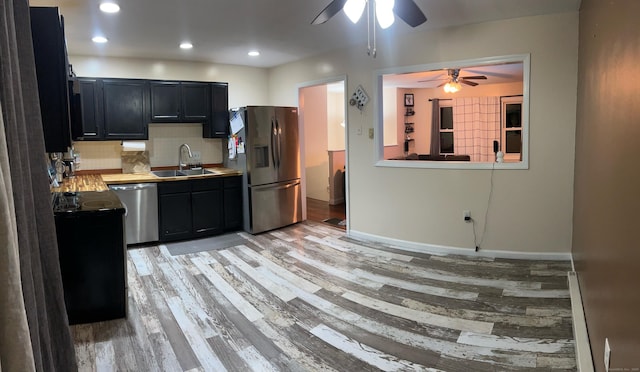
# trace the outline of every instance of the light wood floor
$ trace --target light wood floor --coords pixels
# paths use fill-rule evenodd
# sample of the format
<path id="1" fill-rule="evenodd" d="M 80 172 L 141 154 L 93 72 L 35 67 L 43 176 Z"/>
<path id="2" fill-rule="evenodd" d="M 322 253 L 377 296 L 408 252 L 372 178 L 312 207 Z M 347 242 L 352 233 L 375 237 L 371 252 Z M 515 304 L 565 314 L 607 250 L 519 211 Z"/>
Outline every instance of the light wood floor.
<path id="1" fill-rule="evenodd" d="M 358 242 L 344 236 L 344 231 L 322 224 L 305 222 L 287 228 L 255 236 L 243 233 L 245 244 L 222 250 L 171 256 L 165 245 L 128 250 L 129 315 L 127 319 L 72 326 L 80 371 L 359 371 L 397 370 L 490 371 L 575 370 L 570 304 L 566 276 L 568 262 L 506 260 L 416 253 L 378 244 Z"/>

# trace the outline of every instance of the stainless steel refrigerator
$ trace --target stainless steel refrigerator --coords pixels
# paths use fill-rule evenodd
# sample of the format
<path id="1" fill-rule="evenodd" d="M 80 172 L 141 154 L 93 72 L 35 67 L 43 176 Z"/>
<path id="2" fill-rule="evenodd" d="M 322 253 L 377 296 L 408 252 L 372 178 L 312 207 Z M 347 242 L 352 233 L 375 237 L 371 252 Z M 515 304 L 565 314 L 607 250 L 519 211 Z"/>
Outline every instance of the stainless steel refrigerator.
<path id="1" fill-rule="evenodd" d="M 240 145 L 234 155 L 233 146 L 228 145 L 224 152 L 224 165 L 229 168 L 237 169 L 243 172 L 243 227 L 245 231 L 254 234 L 293 224 L 302 220 L 302 201 L 300 177 L 301 171 L 298 120 L 298 112 L 297 107 L 250 106 L 232 109 L 230 113 L 232 132 L 243 126 L 236 134 Z"/>

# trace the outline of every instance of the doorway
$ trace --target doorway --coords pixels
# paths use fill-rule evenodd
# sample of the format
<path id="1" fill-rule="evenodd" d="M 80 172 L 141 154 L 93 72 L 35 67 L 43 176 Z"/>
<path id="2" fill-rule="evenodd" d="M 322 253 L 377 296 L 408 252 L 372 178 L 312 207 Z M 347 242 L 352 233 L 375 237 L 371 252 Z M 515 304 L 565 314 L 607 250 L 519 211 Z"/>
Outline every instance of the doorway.
<path id="1" fill-rule="evenodd" d="M 299 89 L 299 99 L 301 131 L 301 140 L 303 152 L 303 173 L 304 181 L 303 194 L 306 198 L 306 219 L 313 221 L 326 223 L 342 229 L 347 229 L 347 216 L 346 133 L 345 98 L 345 80 L 341 79 L 308 85 Z"/>

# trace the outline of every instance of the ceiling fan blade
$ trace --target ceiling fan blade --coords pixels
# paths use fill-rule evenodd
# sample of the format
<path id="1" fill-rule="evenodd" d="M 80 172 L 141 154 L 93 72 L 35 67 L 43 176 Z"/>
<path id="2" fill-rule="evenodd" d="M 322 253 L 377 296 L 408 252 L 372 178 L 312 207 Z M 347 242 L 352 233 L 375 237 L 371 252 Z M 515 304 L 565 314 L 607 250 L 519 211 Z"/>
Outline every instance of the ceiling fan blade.
<path id="1" fill-rule="evenodd" d="M 488 77 L 481 75 L 477 75 L 479 76 L 469 76 L 459 77 L 462 79 L 479 79 L 486 80 L 487 78 Z"/>
<path id="2" fill-rule="evenodd" d="M 418 82 L 431 82 L 445 80 L 449 80 L 449 78 L 447 77 L 444 77 L 440 78 L 435 78 L 423 80 L 418 80 Z"/>
<path id="3" fill-rule="evenodd" d="M 475 86 L 479 85 L 478 83 L 471 81 L 467 81 L 463 79 L 460 79 L 459 82 L 463 84 L 465 84 L 471 86 Z"/>
<path id="4" fill-rule="evenodd" d="M 427 21 L 427 18 L 413 0 L 396 0 L 394 7 L 394 13 L 411 27 L 416 27 Z"/>
<path id="5" fill-rule="evenodd" d="M 315 25 L 321 24 L 327 22 L 331 18 L 342 10 L 347 0 L 333 0 L 329 5 L 322 10 L 310 24 Z"/>

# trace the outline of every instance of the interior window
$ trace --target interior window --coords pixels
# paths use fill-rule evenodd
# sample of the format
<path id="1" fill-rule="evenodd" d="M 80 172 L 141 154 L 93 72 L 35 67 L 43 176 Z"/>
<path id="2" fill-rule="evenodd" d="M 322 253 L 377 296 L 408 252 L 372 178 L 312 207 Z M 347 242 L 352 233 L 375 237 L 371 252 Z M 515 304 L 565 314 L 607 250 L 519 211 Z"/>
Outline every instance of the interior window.
<path id="1" fill-rule="evenodd" d="M 376 138 L 377 165 L 398 167 L 475 168 L 486 168 L 499 159 L 505 163 L 501 167 L 522 169 L 528 167 L 528 100 L 529 54 L 464 61 L 460 61 L 382 70 L 377 72 L 378 99 L 382 101 L 377 110 L 376 126 L 382 135 Z M 395 99 L 389 103 L 390 97 L 411 97 L 411 116 L 409 124 L 405 114 L 407 100 Z M 497 151 L 503 152 L 504 157 L 497 157 Z M 410 123 L 409 134 L 406 130 Z M 393 131 L 390 127 L 399 128 Z"/>
<path id="2" fill-rule="evenodd" d="M 518 96 L 514 97 L 502 97 L 502 131 L 501 135 L 504 146 L 500 149 L 504 152 L 504 157 L 505 161 L 520 161 L 522 145 L 522 96 Z"/>
<path id="3" fill-rule="evenodd" d="M 448 107 L 440 107 L 440 154 L 453 154 L 454 152 L 453 112 L 453 108 L 450 106 Z"/>

